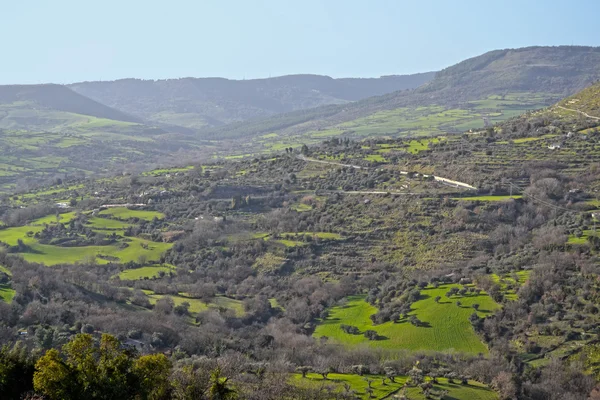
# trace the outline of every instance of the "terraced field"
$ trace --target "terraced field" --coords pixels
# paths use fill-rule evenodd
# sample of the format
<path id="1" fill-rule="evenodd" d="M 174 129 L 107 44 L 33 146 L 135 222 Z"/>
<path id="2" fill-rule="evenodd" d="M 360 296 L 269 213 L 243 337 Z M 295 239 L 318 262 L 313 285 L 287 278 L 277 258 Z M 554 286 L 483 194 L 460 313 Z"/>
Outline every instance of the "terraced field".
<path id="1" fill-rule="evenodd" d="M 424 326 L 414 326 L 405 319 L 397 323 L 389 322 L 379 325 L 374 325 L 368 316 L 376 313 L 377 309 L 364 301 L 364 297 L 358 296 L 350 297 L 345 305 L 333 307 L 328 318 L 323 321 L 315 328 L 314 337 L 326 336 L 332 340 L 347 345 L 365 345 L 393 349 L 446 351 L 453 350 L 472 354 L 487 353 L 487 348 L 476 335 L 472 328 L 468 319 L 474 310 L 471 306 L 475 304 L 479 304 L 478 316 L 485 317 L 501 307 L 486 294 L 460 296 L 456 295 L 449 299 L 443 296 L 452 287 L 460 287 L 456 285 L 443 285 L 437 288 L 427 288 L 421 292 L 421 299 L 413 303 L 410 315 L 415 315 L 423 322 Z M 341 330 L 340 324 L 352 325 L 359 328 L 361 334 L 357 335 L 348 334 Z M 382 339 L 373 341 L 368 340 L 361 333 L 367 330 L 375 330 Z M 437 304 L 434 300 L 437 295 L 442 299 Z M 463 305 L 457 306 L 456 301 L 460 301 Z"/>
<path id="2" fill-rule="evenodd" d="M 249 157 L 258 153 L 281 150 L 287 147 L 298 147 L 304 144 L 316 144 L 326 139 L 343 136 L 358 138 L 387 137 L 423 137 L 463 132 L 472 129 L 480 129 L 485 127 L 484 116 L 492 124 L 517 116 L 528 110 L 539 109 L 547 106 L 557 99 L 555 95 L 542 93 L 508 93 L 503 95 L 490 96 L 485 99 L 467 102 L 463 108 L 449 108 L 437 105 L 414 107 L 406 107 L 382 111 L 351 121 L 307 132 L 302 132 L 302 125 L 295 127 L 303 133 L 295 132 L 293 127 L 259 136 L 238 151 Z M 425 148 L 416 143 L 407 150 L 413 154 Z M 381 161 L 377 158 L 368 161 Z"/>

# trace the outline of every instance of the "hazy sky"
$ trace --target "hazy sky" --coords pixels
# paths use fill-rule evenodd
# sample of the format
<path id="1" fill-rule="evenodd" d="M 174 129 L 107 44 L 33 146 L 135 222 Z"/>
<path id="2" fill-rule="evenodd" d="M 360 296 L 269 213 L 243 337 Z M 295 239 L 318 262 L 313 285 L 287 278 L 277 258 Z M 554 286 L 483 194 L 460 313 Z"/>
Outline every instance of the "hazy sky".
<path id="1" fill-rule="evenodd" d="M 64 83 L 85 80 L 108 80 L 130 77 L 149 79 L 218 76 L 238 79 L 264 77 L 298 73 L 324 74 L 336 77 L 367 77 L 437 70 L 493 49 L 541 45 L 600 45 L 598 22 L 600 0 L 545 1 L 521 0 L 429 0 L 321 0 L 6 0 L 0 0 L 0 84 L 53 82 Z"/>

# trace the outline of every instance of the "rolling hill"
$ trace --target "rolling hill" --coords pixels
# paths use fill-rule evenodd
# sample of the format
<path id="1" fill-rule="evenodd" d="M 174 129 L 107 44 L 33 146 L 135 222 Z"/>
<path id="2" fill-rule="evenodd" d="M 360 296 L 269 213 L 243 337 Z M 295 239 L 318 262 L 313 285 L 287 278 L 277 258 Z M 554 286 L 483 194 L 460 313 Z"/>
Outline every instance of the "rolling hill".
<path id="1" fill-rule="evenodd" d="M 334 79 L 327 76 L 311 75 L 294 75 L 263 79 L 241 80 L 232 80 L 221 78 L 191 78 L 160 80 L 154 81 L 150 80 L 126 79 L 108 82 L 86 82 L 71 84 L 70 88 L 79 93 L 111 107 L 156 123 L 164 123 L 197 129 L 206 127 L 217 126 L 253 118 L 263 118 L 282 113 L 332 104 L 342 104 L 399 90 L 416 88 L 432 79 L 434 72 L 402 76 L 389 76 L 367 79 Z"/>
<path id="2" fill-rule="evenodd" d="M 312 143 L 325 138 L 343 135 L 354 137 L 385 136 L 418 136 L 445 133 L 456 133 L 485 126 L 485 120 L 491 123 L 510 118 L 528 110 L 542 108 L 578 91 L 600 78 L 600 47 L 560 46 L 556 47 L 533 47 L 492 51 L 464 61 L 438 72 L 433 80 L 415 90 L 399 91 L 384 95 L 365 99 L 348 104 L 323 107 L 280 115 L 267 119 L 235 124 L 203 131 L 205 137 L 220 138 L 226 137 L 239 138 L 258 137 L 255 144 L 260 148 L 261 136 L 270 135 L 267 145 L 281 147 Z M 254 146 L 247 146 L 246 151 Z"/>
<path id="3" fill-rule="evenodd" d="M 10 107 L 30 109 L 36 115 L 47 111 L 86 115 L 106 119 L 135 123 L 140 123 L 140 119 L 111 108 L 82 95 L 76 93 L 65 86 L 53 84 L 45 84 L 41 85 L 10 85 L 0 86 L 0 105 L 2 109 L 0 116 L 0 126 L 5 127 L 9 125 L 22 125 L 36 124 L 36 118 L 19 115 L 12 115 L 7 111 Z"/>
<path id="4" fill-rule="evenodd" d="M 314 75 L 298 75 L 256 80 L 236 81 L 216 78 L 149 81 L 130 79 L 111 82 L 84 82 L 68 86 L 50 85 L 0 86 L 0 144 L 4 150 L 0 158 L 0 192 L 28 189 L 38 183 L 75 174 L 112 173 L 147 168 L 160 163 L 171 164 L 214 157 L 253 156 L 305 144 L 316 144 L 331 138 L 420 137 L 476 130 L 531 110 L 544 108 L 600 78 L 600 48 L 571 46 L 497 50 L 466 60 L 441 71 L 432 79 L 433 73 L 365 79 L 336 79 Z"/>
<path id="5" fill-rule="evenodd" d="M 0 86 L 0 146 L 2 150 L 0 157 L 0 192 L 22 190 L 34 185 L 76 175 L 104 172 L 114 173 L 128 164 L 147 165 L 184 147 L 190 150 L 193 146 L 183 142 L 181 135 L 170 133 L 160 127 L 144 124 L 141 119 L 108 107 L 75 92 L 64 86 L 48 84 L 44 85 L 22 85 Z"/>

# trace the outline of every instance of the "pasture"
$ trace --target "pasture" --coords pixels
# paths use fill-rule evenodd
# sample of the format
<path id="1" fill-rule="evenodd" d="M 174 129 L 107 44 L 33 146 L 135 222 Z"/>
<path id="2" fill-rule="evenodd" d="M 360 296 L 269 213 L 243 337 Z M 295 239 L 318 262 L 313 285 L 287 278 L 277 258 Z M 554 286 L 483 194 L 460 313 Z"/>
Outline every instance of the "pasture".
<path id="1" fill-rule="evenodd" d="M 291 383 L 300 387 L 328 390 L 345 394 L 347 388 L 362 399 L 379 399 L 392 398 L 393 395 L 402 393 L 404 385 L 408 381 L 408 376 L 397 376 L 394 383 L 387 379 L 384 385 L 382 381 L 383 375 L 364 375 L 331 373 L 325 381 L 321 375 L 314 373 L 308 373 L 304 379 L 301 374 L 292 374 Z M 448 390 L 447 399 L 482 400 L 495 400 L 499 397 L 493 390 L 476 381 L 469 381 L 467 386 L 459 383 L 449 383 L 447 378 L 438 378 L 438 383 L 432 388 L 436 391 Z M 420 388 L 407 386 L 405 394 L 412 400 L 426 400 Z M 368 394 L 368 385 L 367 378 L 371 383 L 372 392 Z"/>
<path id="2" fill-rule="evenodd" d="M 16 293 L 17 292 L 13 289 L 12 289 L 10 284 L 0 284 L 0 300 L 4 301 L 6 303 L 10 304 Z"/>
<path id="3" fill-rule="evenodd" d="M 156 294 L 151 291 L 144 290 L 144 292 L 148 297 L 151 304 L 155 304 L 160 298 L 167 297 L 171 298 L 176 306 L 186 302 L 190 305 L 189 309 L 190 313 L 196 314 L 200 312 L 208 311 L 210 309 L 217 309 L 222 308 L 231 310 L 238 316 L 244 315 L 244 309 L 241 301 L 222 296 L 217 296 L 211 299 L 211 300 L 208 304 L 199 299 L 190 297 L 182 293 L 175 295 L 166 295 Z"/>
<path id="4" fill-rule="evenodd" d="M 455 295 L 448 299 L 444 294 L 452 287 L 461 287 L 457 285 L 443 285 L 437 288 L 430 287 L 421 291 L 421 298 L 413 304 L 409 316 L 414 315 L 423 322 L 423 326 L 414 326 L 405 318 L 396 323 L 388 322 L 374 326 L 369 316 L 376 313 L 377 309 L 365 301 L 363 296 L 353 296 L 348 299 L 346 304 L 334 307 L 330 310 L 330 315 L 316 327 L 313 337 L 327 336 L 331 340 L 349 346 L 363 345 L 390 349 L 454 351 L 472 354 L 487 353 L 487 348 L 473 330 L 468 318 L 474 311 L 472 304 L 479 304 L 478 316 L 484 317 L 501 307 L 483 292 L 477 295 Z M 346 333 L 339 328 L 341 324 L 357 326 L 361 334 L 356 335 Z M 380 340 L 370 341 L 362 335 L 365 330 L 375 330 L 380 336 Z M 434 302 L 437 295 L 441 297 L 439 303 Z M 456 305 L 457 300 L 461 302 L 461 306 Z"/>

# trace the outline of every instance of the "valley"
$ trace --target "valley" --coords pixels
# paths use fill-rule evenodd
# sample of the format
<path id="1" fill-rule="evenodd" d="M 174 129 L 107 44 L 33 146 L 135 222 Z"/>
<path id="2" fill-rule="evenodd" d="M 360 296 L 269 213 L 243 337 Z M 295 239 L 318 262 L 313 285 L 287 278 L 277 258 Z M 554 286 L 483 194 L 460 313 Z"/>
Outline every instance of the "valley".
<path id="1" fill-rule="evenodd" d="M 493 51 L 435 73 L 359 81 L 300 75 L 261 81 L 192 80 L 85 82 L 80 84 L 0 87 L 0 338 L 0 394 L 20 399 L 22 393 L 36 391 L 50 399 L 83 398 L 87 386 L 98 399 L 114 385 L 114 399 L 129 390 L 149 399 L 483 399 L 591 399 L 600 377 L 599 197 L 600 183 L 600 84 L 596 83 L 598 48 L 562 47 Z M 251 108 L 244 101 L 259 88 L 264 97 Z"/>

